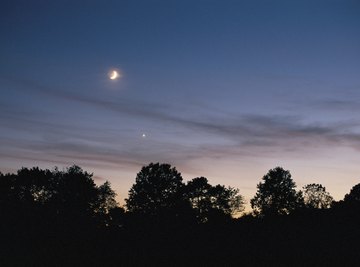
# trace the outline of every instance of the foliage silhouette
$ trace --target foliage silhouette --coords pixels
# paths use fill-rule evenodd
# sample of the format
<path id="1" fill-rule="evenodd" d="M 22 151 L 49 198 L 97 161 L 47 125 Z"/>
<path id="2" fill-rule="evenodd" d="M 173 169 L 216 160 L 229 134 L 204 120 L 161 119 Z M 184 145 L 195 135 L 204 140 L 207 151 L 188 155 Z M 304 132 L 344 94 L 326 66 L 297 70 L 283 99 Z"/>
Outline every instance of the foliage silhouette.
<path id="1" fill-rule="evenodd" d="M 118 207 L 118 204 L 115 199 L 116 195 L 116 194 L 112 189 L 110 183 L 111 182 L 106 181 L 105 183 L 101 185 L 97 188 L 98 192 L 98 197 L 97 202 L 98 200 L 98 206 L 96 211 L 105 214 L 109 212 L 109 211 Z"/>
<path id="2" fill-rule="evenodd" d="M 219 185 L 215 186 L 210 185 L 205 177 L 198 177 L 191 180 L 185 185 L 179 172 L 168 164 L 151 163 L 147 166 L 143 167 L 136 177 L 136 181 L 129 192 L 129 197 L 126 201 L 129 212 L 134 213 L 151 216 L 164 217 L 176 216 L 177 218 L 194 217 L 198 222 L 203 223 L 211 220 L 219 220 L 232 217 L 230 216 L 244 209 L 244 201 L 238 190 L 233 188 Z"/>
<path id="3" fill-rule="evenodd" d="M 317 184 L 313 183 L 314 184 L 309 184 L 304 186 L 303 189 L 303 194 L 305 207 L 309 208 L 320 209 L 325 209 L 330 208 L 333 202 L 334 201 L 332 196 L 327 192 L 325 186 L 324 188 L 321 184 Z"/>
<path id="4" fill-rule="evenodd" d="M 244 200 L 242 196 L 238 194 L 240 190 L 229 187 L 227 188 L 224 186 L 219 185 L 215 186 L 211 186 L 208 182 L 207 178 L 203 177 L 197 177 L 188 182 L 185 188 L 184 193 L 184 198 L 188 200 L 191 204 L 191 206 L 195 211 L 196 217 L 199 222 L 206 222 L 210 220 L 215 217 L 228 217 L 244 210 Z"/>
<path id="5" fill-rule="evenodd" d="M 344 202 L 349 203 L 356 203 L 360 204 L 360 183 L 352 187 L 349 194 L 346 194 L 344 198 Z"/>
<path id="6" fill-rule="evenodd" d="M 72 166 L 65 172 L 57 170 L 53 171 L 54 179 L 54 185 L 55 192 L 51 198 L 50 202 L 56 210 L 56 214 L 64 214 L 64 216 L 75 216 L 77 217 L 86 216 L 93 217 L 101 204 L 98 201 L 98 190 L 92 178 L 92 175 L 83 171 L 79 166 Z"/>
<path id="7" fill-rule="evenodd" d="M 263 176 L 262 180 L 264 180 L 257 185 L 257 192 L 253 199 L 251 199 L 251 205 L 255 213 L 261 215 L 285 215 L 290 213 L 298 208 L 302 206 L 303 202 L 301 192 L 296 192 L 296 183 L 292 180 L 290 172 L 285 170 L 280 167 L 276 167 L 276 168 L 269 170 L 267 174 Z"/>
<path id="8" fill-rule="evenodd" d="M 197 177 L 183 185 L 181 174 L 169 165 L 151 163 L 142 169 L 140 181 L 147 180 L 135 191 L 147 196 L 141 189 L 149 190 L 164 208 L 156 209 L 150 213 L 130 211 L 118 206 L 115 200 L 115 193 L 108 182 L 98 186 L 94 182 L 91 175 L 75 165 L 63 171 L 22 168 L 15 174 L 0 174 L 0 266 L 238 266 L 240 261 L 243 266 L 357 266 L 360 253 L 358 242 L 360 236 L 359 185 L 354 186 L 345 199 L 328 208 L 326 201 L 322 203 L 323 195 L 328 196 L 324 186 L 311 184 L 305 187 L 309 191 L 304 193 L 304 202 L 315 208 L 294 210 L 294 206 L 301 206 L 302 199 L 296 189 L 289 172 L 279 167 L 269 171 L 258 186 L 259 193 L 274 201 L 270 202 L 271 212 L 259 214 L 286 214 L 286 216 L 254 216 L 248 213 L 239 218 L 231 218 L 230 214 L 242 208 L 243 199 L 238 193 L 238 189 L 218 185 L 212 186 L 205 177 Z M 289 207 L 287 203 L 279 202 L 278 198 L 293 200 L 298 197 Z M 160 192 L 155 188 L 164 188 L 173 191 Z M 139 203 L 148 207 L 148 203 L 144 201 Z M 162 186 L 161 182 L 175 186 Z M 149 214 L 156 214 L 156 220 Z M 158 181 L 159 176 L 166 179 Z"/>
<path id="9" fill-rule="evenodd" d="M 144 166 L 137 175 L 135 184 L 131 188 L 129 192 L 129 197 L 125 200 L 127 209 L 131 212 L 151 216 L 157 216 L 175 210 L 181 200 L 181 195 L 180 191 L 183 186 L 181 174 L 175 168 L 168 164 L 151 163 L 147 166 Z"/>
<path id="10" fill-rule="evenodd" d="M 61 171 L 56 168 L 53 171 L 36 168 L 29 169 L 23 168 L 15 174 L 9 174 L 1 177 L 0 184 L 1 191 L 0 194 L 0 210 L 11 213 L 16 208 L 19 214 L 30 214 L 36 210 L 40 210 L 48 216 L 55 218 L 60 218 L 63 223 L 67 221 L 80 221 L 103 216 L 112 208 L 116 207 L 115 192 L 111 189 L 109 181 L 98 187 L 97 187 L 92 178 L 92 174 L 85 172 L 79 167 L 74 165 L 66 169 L 66 171 Z"/>

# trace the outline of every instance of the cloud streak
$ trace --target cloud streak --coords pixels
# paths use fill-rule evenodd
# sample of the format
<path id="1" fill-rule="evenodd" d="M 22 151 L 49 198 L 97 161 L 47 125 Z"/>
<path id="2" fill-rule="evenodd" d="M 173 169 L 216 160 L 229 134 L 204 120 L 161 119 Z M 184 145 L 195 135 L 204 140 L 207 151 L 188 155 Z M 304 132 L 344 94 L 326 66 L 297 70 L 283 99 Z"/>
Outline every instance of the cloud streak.
<path id="1" fill-rule="evenodd" d="M 31 81 L 0 77 L 10 83 L 16 84 L 17 90 L 34 93 L 64 101 L 69 101 L 87 106 L 102 111 L 151 122 L 161 130 L 164 125 L 174 130 L 177 135 L 178 141 L 160 140 L 152 140 L 146 143 L 141 143 L 127 140 L 121 145 L 117 145 L 119 137 L 116 129 L 91 127 L 87 128 L 74 125 L 48 122 L 40 119 L 36 114 L 29 118 L 26 114 L 19 112 L 13 112 L 6 107 L 0 107 L 2 112 L 0 118 L 3 126 L 14 130 L 56 135 L 59 138 L 43 138 L 39 140 L 23 140 L 2 138 L 1 145 L 8 148 L 0 157 L 21 155 L 13 149 L 24 150 L 28 158 L 32 157 L 36 160 L 47 160 L 48 155 L 52 155 L 53 160 L 59 162 L 71 162 L 81 160 L 86 163 L 117 166 L 126 165 L 142 165 L 151 160 L 170 161 L 175 164 L 184 164 L 200 158 L 217 158 L 231 155 L 239 157 L 251 157 L 261 155 L 275 151 L 299 151 L 309 148 L 320 148 L 324 146 L 347 146 L 360 149 L 360 134 L 353 129 L 360 126 L 357 122 L 342 121 L 330 124 L 306 123 L 300 116 L 282 116 L 251 114 L 241 114 L 225 115 L 220 112 L 212 117 L 202 117 L 190 112 L 180 112 L 167 104 L 149 103 L 119 99 L 111 99 L 62 91 L 41 85 Z M 183 145 L 190 136 L 198 136 L 193 145 Z M 346 103 L 337 103 L 342 106 Z"/>

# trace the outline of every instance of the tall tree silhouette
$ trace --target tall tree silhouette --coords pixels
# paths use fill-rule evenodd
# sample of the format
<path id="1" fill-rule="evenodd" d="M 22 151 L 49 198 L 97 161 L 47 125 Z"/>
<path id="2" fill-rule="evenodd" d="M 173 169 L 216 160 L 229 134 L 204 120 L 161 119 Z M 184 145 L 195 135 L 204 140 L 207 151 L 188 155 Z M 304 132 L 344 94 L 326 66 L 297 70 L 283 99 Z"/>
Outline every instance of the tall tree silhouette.
<path id="1" fill-rule="evenodd" d="M 222 185 L 213 186 L 209 184 L 207 178 L 203 177 L 197 177 L 188 182 L 185 188 L 184 192 L 184 196 L 190 203 L 196 214 L 197 220 L 200 222 L 206 222 L 214 216 L 225 216 L 229 217 L 234 214 L 243 210 L 244 206 L 244 201 L 242 196 L 238 194 L 240 190 L 229 187 L 221 186 Z"/>
<path id="2" fill-rule="evenodd" d="M 204 177 L 197 177 L 188 182 L 184 190 L 184 197 L 190 201 L 192 209 L 194 209 L 196 218 L 199 222 L 203 222 L 207 221 L 208 214 L 212 207 L 211 200 L 211 196 L 209 193 L 212 187 L 208 182 L 208 180 Z"/>
<path id="3" fill-rule="evenodd" d="M 316 184 L 314 183 L 312 184 L 308 184 L 303 187 L 303 191 L 304 203 L 307 208 L 322 209 L 330 208 L 334 200 L 330 193 L 325 190 L 327 189 L 320 184 Z"/>
<path id="4" fill-rule="evenodd" d="M 349 194 L 346 194 L 344 198 L 344 202 L 349 203 L 356 203 L 360 204 L 360 183 L 352 187 Z"/>
<path id="5" fill-rule="evenodd" d="M 150 163 L 149 165 L 143 167 L 136 177 L 136 181 L 131 188 L 129 192 L 129 197 L 125 200 L 127 208 L 130 212 L 148 215 L 158 215 L 172 211 L 174 211 L 181 199 L 180 191 L 183 186 L 181 174 L 175 168 L 168 164 Z"/>
<path id="6" fill-rule="evenodd" d="M 115 199 L 116 195 L 115 191 L 111 189 L 111 185 L 109 181 L 106 181 L 106 182 L 98 187 L 98 197 L 97 212 L 100 212 L 105 214 L 109 212 L 112 209 L 117 208 L 118 204 Z"/>
<path id="7" fill-rule="evenodd" d="M 255 196 L 251 200 L 251 205 L 253 209 L 256 214 L 265 215 L 281 215 L 288 214 L 294 210 L 298 207 L 302 205 L 303 201 L 302 197 L 301 192 L 296 192 L 296 183 L 292 180 L 290 172 L 280 167 L 276 167 L 276 168 L 269 170 L 267 174 L 263 176 L 262 180 L 264 180 L 257 185 L 257 192 Z"/>
<path id="8" fill-rule="evenodd" d="M 56 192 L 52 198 L 51 201 L 58 214 L 63 214 L 63 216 L 93 216 L 99 205 L 98 198 L 98 190 L 92 178 L 92 174 L 82 170 L 79 166 L 74 165 L 68 168 L 64 171 L 55 170 L 53 173 L 55 180 L 54 186 Z"/>

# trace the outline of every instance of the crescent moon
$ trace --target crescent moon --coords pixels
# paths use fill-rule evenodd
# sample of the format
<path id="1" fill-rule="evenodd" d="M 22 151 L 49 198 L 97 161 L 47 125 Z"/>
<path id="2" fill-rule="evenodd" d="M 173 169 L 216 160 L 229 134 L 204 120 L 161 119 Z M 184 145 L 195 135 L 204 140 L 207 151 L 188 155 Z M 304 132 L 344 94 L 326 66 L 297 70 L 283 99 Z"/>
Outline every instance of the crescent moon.
<path id="1" fill-rule="evenodd" d="M 114 70 L 115 71 L 112 71 L 109 77 L 111 80 L 114 80 L 118 78 L 119 76 L 118 72 Z"/>

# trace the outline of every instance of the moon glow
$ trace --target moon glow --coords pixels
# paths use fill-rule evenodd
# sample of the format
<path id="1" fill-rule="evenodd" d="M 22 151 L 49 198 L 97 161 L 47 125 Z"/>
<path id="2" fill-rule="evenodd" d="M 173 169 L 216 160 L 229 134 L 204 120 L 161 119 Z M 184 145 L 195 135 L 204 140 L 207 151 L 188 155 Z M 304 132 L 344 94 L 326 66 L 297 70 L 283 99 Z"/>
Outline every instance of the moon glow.
<path id="1" fill-rule="evenodd" d="M 120 76 L 119 72 L 115 70 L 113 70 L 109 73 L 109 77 L 111 80 L 115 80 L 119 78 Z"/>

